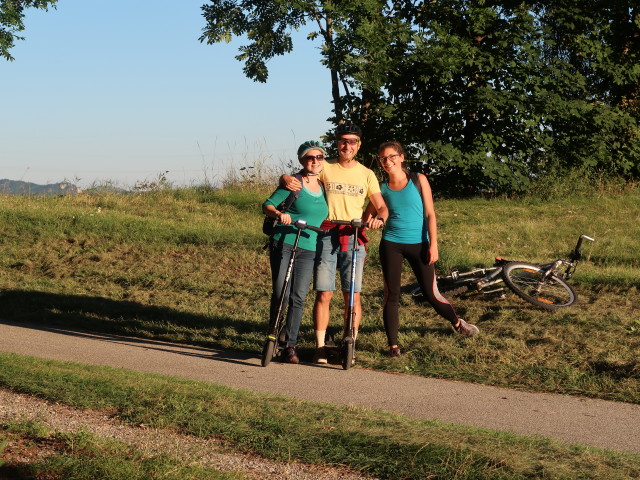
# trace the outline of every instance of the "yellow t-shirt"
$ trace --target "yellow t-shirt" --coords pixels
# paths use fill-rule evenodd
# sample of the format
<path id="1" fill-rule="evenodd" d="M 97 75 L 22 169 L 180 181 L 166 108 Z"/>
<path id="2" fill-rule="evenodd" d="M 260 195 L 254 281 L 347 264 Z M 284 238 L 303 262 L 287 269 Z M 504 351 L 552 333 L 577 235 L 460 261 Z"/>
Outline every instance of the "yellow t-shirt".
<path id="1" fill-rule="evenodd" d="M 377 193 L 380 193 L 380 186 L 374 172 L 358 162 L 351 168 L 345 168 L 336 161 L 326 162 L 318 178 L 324 183 L 329 213 L 328 220 L 337 220 L 348 221 L 361 218 L 365 205 L 366 199 Z"/>

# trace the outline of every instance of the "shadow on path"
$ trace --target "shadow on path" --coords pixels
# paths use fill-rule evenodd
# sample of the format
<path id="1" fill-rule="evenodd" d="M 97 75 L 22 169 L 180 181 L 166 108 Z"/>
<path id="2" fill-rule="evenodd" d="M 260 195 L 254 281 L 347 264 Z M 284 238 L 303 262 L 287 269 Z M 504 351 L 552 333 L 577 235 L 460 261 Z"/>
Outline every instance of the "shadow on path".
<path id="1" fill-rule="evenodd" d="M 155 349 L 186 355 L 239 363 L 247 363 L 247 359 L 256 357 L 256 353 L 242 352 L 223 349 L 222 339 L 205 342 L 190 338 L 185 339 L 190 345 L 156 339 L 177 335 L 185 336 L 183 330 L 190 330 L 194 336 L 198 334 L 211 335 L 223 329 L 236 332 L 241 335 L 255 332 L 253 326 L 245 321 L 239 321 L 231 317 L 210 317 L 178 311 L 167 307 L 145 305 L 137 302 L 79 295 L 68 295 L 34 291 L 8 290 L 0 294 L 0 306 L 2 310 L 4 323 L 27 324 L 29 328 L 123 344 L 123 336 L 127 345 L 148 349 Z M 154 335 L 155 339 L 132 337 L 132 332 Z"/>

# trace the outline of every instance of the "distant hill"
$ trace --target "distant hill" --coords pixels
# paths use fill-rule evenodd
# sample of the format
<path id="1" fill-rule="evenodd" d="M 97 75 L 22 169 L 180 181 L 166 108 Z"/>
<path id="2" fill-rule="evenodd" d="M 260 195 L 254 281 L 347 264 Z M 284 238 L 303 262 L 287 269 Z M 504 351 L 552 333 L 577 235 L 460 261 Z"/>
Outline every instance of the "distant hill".
<path id="1" fill-rule="evenodd" d="M 43 195 L 47 196 L 52 195 L 75 195 L 83 192 L 82 190 L 75 185 L 66 182 L 44 185 L 40 185 L 28 182 L 3 179 L 0 182 L 0 194 L 19 195 Z"/>

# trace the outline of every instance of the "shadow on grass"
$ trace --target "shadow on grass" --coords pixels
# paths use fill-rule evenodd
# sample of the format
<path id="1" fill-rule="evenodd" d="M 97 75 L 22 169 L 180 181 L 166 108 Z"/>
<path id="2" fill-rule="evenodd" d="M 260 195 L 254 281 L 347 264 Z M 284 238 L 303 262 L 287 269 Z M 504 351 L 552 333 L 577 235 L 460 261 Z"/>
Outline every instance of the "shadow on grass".
<path id="1" fill-rule="evenodd" d="M 20 466 L 16 466 L 7 464 L 5 465 L 0 465 L 0 479 L 17 480 L 26 480 L 34 478 L 30 473 L 26 471 L 26 467 Z"/>
<path id="2" fill-rule="evenodd" d="M 206 348 L 228 349 L 230 344 L 240 343 L 237 339 L 256 333 L 255 326 L 245 321 L 240 321 L 228 316 L 222 317 L 210 317 L 182 312 L 166 307 L 145 305 L 137 302 L 79 295 L 68 295 L 34 291 L 6 290 L 0 296 L 0 303 L 2 320 L 40 325 L 45 329 L 65 331 L 64 333 L 82 335 L 88 332 L 95 332 L 139 338 L 146 348 L 155 341 L 159 345 L 165 346 L 170 342 L 178 344 L 187 343 L 191 346 L 206 347 L 201 350 L 206 353 Z M 229 358 L 245 359 L 255 357 L 259 352 L 252 352 L 229 354 Z M 217 353 L 216 358 L 221 359 Z"/>
<path id="3" fill-rule="evenodd" d="M 619 362 L 602 360 L 600 361 L 589 362 L 595 373 L 601 375 L 605 375 L 615 380 L 619 381 L 633 378 L 640 379 L 640 362 L 635 361 L 625 362 Z"/>

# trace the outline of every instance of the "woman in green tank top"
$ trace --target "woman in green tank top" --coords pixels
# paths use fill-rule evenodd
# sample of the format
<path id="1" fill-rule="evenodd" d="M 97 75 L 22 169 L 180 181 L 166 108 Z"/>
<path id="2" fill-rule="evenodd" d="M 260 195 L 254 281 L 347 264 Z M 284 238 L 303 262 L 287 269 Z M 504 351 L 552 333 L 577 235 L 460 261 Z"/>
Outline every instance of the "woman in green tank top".
<path id="1" fill-rule="evenodd" d="M 279 220 L 270 242 L 270 262 L 272 278 L 272 289 L 270 315 L 272 319 L 277 312 L 288 265 L 296 235 L 296 228 L 291 224 L 298 220 L 305 220 L 308 225 L 319 227 L 328 214 L 328 209 L 322 185 L 317 178 L 323 167 L 326 151 L 318 141 L 307 141 L 298 148 L 298 159 L 302 166 L 302 189 L 296 199 L 286 212 L 281 212 L 277 208 L 289 195 L 291 191 L 279 186 L 263 204 L 263 212 L 268 216 Z M 292 274 L 284 305 L 288 305 L 286 329 L 286 347 L 283 352 L 283 360 L 288 363 L 300 363 L 295 349 L 305 301 L 313 275 L 316 252 L 317 233 L 309 229 L 305 229 L 301 233 Z"/>

